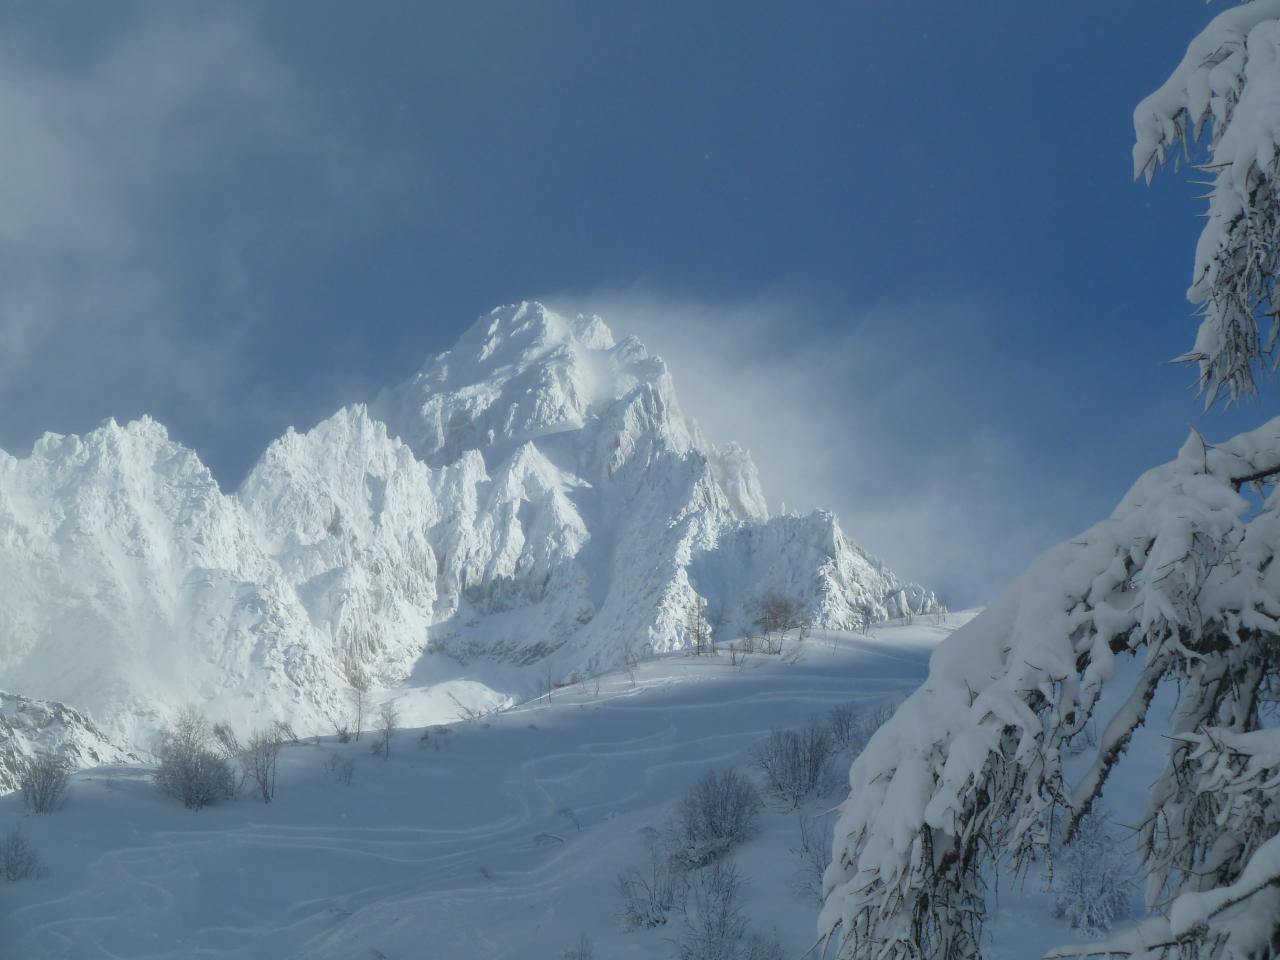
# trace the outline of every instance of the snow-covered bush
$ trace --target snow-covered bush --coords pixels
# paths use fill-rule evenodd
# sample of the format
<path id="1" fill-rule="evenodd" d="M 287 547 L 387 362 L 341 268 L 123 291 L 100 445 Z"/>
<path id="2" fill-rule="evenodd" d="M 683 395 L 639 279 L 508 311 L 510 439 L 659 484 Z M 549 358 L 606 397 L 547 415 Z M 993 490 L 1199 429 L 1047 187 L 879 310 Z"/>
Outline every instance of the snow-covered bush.
<path id="1" fill-rule="evenodd" d="M 836 828 L 836 859 L 827 870 L 821 931 L 841 943 L 840 956 L 977 958 L 985 909 L 981 873 L 991 854 L 1002 854 L 1015 871 L 1048 851 L 1056 822 L 1065 822 L 1067 840 L 1091 809 L 1161 683 L 1176 682 L 1183 691 L 1169 731 L 1167 760 L 1139 826 L 1139 854 L 1149 875 L 1148 905 L 1166 908 L 1141 935 L 1162 948 L 1123 948 L 1132 957 L 1250 957 L 1280 931 L 1280 804 L 1274 803 L 1280 761 L 1280 732 L 1259 722 L 1258 697 L 1280 673 L 1280 501 L 1272 482 L 1280 472 L 1280 419 L 1215 447 L 1193 434 L 1174 461 L 1144 475 L 1109 519 L 1045 554 L 988 610 L 942 643 L 931 659 L 929 677 L 870 742 L 850 771 L 851 792 Z M 1117 676 L 1134 678 L 1116 693 L 1121 705 L 1101 732 L 1078 777 L 1067 778 L 1062 759 Z M 1242 484 L 1267 483 L 1270 491 L 1260 511 L 1238 492 Z M 1121 657 L 1138 661 L 1132 674 L 1116 672 Z"/>
<path id="2" fill-rule="evenodd" d="M 234 795 L 236 791 L 236 780 L 229 762 L 216 748 L 211 726 L 204 716 L 195 708 L 187 708 L 180 713 L 171 726 L 162 733 L 156 753 L 160 760 L 153 779 L 160 792 L 180 801 L 189 809 L 198 809 Z"/>
<path id="3" fill-rule="evenodd" d="M 775 730 L 751 751 L 751 761 L 764 775 L 768 794 L 780 805 L 794 809 L 826 788 L 831 780 L 831 763 L 835 753 L 832 735 L 828 725 L 815 717 L 799 731 L 789 730 Z"/>
<path id="4" fill-rule="evenodd" d="M 19 786 L 24 806 L 28 812 L 38 814 L 51 814 L 61 803 L 70 781 L 72 766 L 65 759 L 48 754 L 40 754 L 27 759 L 19 768 Z"/>
<path id="5" fill-rule="evenodd" d="M 643 868 L 628 867 L 618 875 L 617 888 L 622 901 L 620 919 L 625 929 L 630 930 L 661 926 L 665 924 L 671 911 L 682 901 L 685 894 L 685 874 L 674 861 L 660 831 L 648 827 L 645 832 L 646 862 Z"/>
<path id="6" fill-rule="evenodd" d="M 1106 812 L 1096 806 L 1077 822 L 1073 837 L 1055 853 L 1053 858 L 1054 916 L 1065 919 L 1070 927 L 1091 936 L 1102 936 L 1119 921 L 1130 916 L 1135 883 L 1130 851 L 1108 827 Z"/>
<path id="7" fill-rule="evenodd" d="M 720 860 L 691 874 L 681 933 L 675 949 L 679 960 L 739 960 L 747 925 L 741 906 L 742 882 L 732 862 Z"/>
<path id="8" fill-rule="evenodd" d="M 721 857 L 734 846 L 747 839 L 762 805 L 758 791 L 748 778 L 732 769 L 710 771 L 697 781 L 682 798 L 678 809 L 668 831 L 669 853 L 681 868 L 690 869 L 701 867 Z"/>
<path id="9" fill-rule="evenodd" d="M 0 840 L 0 876 L 7 882 L 16 882 L 21 880 L 37 878 L 43 874 L 43 865 L 38 855 L 28 842 L 19 828 L 15 827 L 8 830 Z"/>

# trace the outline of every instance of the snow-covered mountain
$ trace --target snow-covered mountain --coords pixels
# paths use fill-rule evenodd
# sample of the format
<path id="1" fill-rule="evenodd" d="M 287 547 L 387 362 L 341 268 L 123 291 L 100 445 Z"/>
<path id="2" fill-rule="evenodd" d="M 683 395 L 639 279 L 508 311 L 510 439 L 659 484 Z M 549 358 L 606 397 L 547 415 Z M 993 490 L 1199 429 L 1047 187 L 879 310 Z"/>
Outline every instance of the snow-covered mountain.
<path id="1" fill-rule="evenodd" d="M 348 406 L 304 434 L 291 431 L 271 445 L 235 494 L 224 494 L 200 459 L 149 418 L 122 426 L 110 421 L 84 437 L 45 435 L 25 459 L 0 453 L 0 687 L 74 704 L 125 743 L 138 744 L 176 707 L 190 701 L 241 727 L 274 716 L 317 731 L 345 712 L 350 671 L 357 669 L 384 685 L 480 677 L 514 695 L 530 692 L 549 669 L 555 679 L 616 665 L 629 649 L 667 650 L 683 646 L 686 612 L 699 596 L 725 632 L 742 627 L 746 603 L 769 588 L 802 598 L 820 626 L 850 627 L 864 607 L 883 617 L 931 607 L 929 591 L 903 582 L 847 540 L 831 514 L 771 517 L 751 458 L 738 446 L 715 447 L 681 411 L 667 368 L 632 337 L 617 343 L 599 317 L 565 318 L 534 302 L 494 310 L 404 384 L 382 392 L 370 406 Z"/>

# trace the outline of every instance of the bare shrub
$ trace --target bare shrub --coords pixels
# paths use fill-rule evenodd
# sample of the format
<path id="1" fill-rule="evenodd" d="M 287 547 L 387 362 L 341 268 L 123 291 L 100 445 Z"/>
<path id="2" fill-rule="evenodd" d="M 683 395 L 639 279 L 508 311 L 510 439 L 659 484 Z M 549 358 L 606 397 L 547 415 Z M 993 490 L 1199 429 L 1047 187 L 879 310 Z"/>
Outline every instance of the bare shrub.
<path id="1" fill-rule="evenodd" d="M 582 827 L 575 811 L 571 808 L 566 806 L 560 808 L 557 812 L 558 816 L 570 822 L 574 827 L 576 833 L 581 833 Z"/>
<path id="2" fill-rule="evenodd" d="M 291 724 L 285 720 L 274 720 L 272 726 L 272 732 L 279 744 L 284 744 L 297 745 L 299 742 L 299 738 Z"/>
<path id="3" fill-rule="evenodd" d="M 660 832 L 648 827 L 645 832 L 646 862 L 642 868 L 628 867 L 619 874 L 616 884 L 622 903 L 620 918 L 626 930 L 657 927 L 666 924 L 668 915 L 681 900 L 684 893 L 684 876 L 671 857 Z"/>
<path id="4" fill-rule="evenodd" d="M 733 864 L 727 861 L 718 861 L 690 876 L 688 894 L 680 938 L 675 946 L 678 960 L 738 960 L 741 945 L 746 933 L 746 920 L 741 908 L 742 883 Z"/>
<path id="5" fill-rule="evenodd" d="M 790 851 L 797 861 L 797 886 L 800 892 L 815 899 L 817 903 L 823 903 L 823 879 L 826 868 L 831 859 L 833 844 L 833 824 L 831 820 L 812 818 L 802 813 L 798 816 L 799 842 Z"/>
<path id="6" fill-rule="evenodd" d="M 337 741 L 344 744 L 352 741 L 352 731 L 349 724 L 345 722 L 339 722 L 335 724 L 335 733 Z"/>
<path id="7" fill-rule="evenodd" d="M 836 705 L 827 713 L 827 723 L 833 742 L 834 749 L 838 752 L 849 752 L 856 756 L 863 750 L 873 734 L 891 717 L 894 711 L 894 705 L 881 703 L 870 707 L 864 707 L 850 703 Z"/>
<path id="8" fill-rule="evenodd" d="M 338 782 L 348 786 L 352 783 L 354 771 L 354 764 L 353 760 L 343 757 L 339 752 L 331 752 L 325 763 L 325 771 Z"/>
<path id="9" fill-rule="evenodd" d="M 575 946 L 563 952 L 562 956 L 563 960 L 594 960 L 595 955 L 594 950 L 594 946 L 592 942 L 583 932 Z"/>
<path id="10" fill-rule="evenodd" d="M 774 934 L 766 935 L 752 932 L 744 941 L 737 955 L 740 960 L 784 960 L 784 953 L 781 945 Z"/>
<path id="11" fill-rule="evenodd" d="M 189 809 L 196 810 L 236 794 L 236 780 L 229 762 L 218 751 L 209 722 L 197 709 L 189 707 L 181 711 L 175 720 L 161 735 L 157 753 L 160 762 L 152 779 L 160 792 L 181 802 Z"/>
<path id="12" fill-rule="evenodd" d="M 732 769 L 710 771 L 692 786 L 682 799 L 673 822 L 668 829 L 670 854 L 682 869 L 692 869 L 704 866 L 720 858 L 735 845 L 747 839 L 762 805 L 758 791 L 748 778 Z"/>
<path id="13" fill-rule="evenodd" d="M 264 803 L 270 803 L 274 798 L 278 757 L 282 742 L 280 738 L 280 728 L 278 724 L 268 729 L 256 731 L 251 737 L 241 759 L 246 775 L 253 779 Z"/>
<path id="14" fill-rule="evenodd" d="M 19 786 L 24 806 L 30 814 L 51 814 L 60 806 L 70 781 L 73 766 L 65 759 L 44 754 L 29 758 L 19 767 Z"/>
<path id="15" fill-rule="evenodd" d="M 379 739 L 375 745 L 375 752 L 385 760 L 389 758 L 390 744 L 395 731 L 400 719 L 399 707 L 392 701 L 387 701 L 379 709 Z"/>
<path id="16" fill-rule="evenodd" d="M 852 703 L 834 705 L 827 713 L 827 723 L 833 743 L 834 749 L 841 751 L 847 750 L 853 745 L 858 728 L 859 714 L 858 708 Z"/>
<path id="17" fill-rule="evenodd" d="M 230 760 L 238 758 L 244 751 L 243 745 L 229 725 L 222 723 L 214 723 L 211 728 L 212 739 L 215 747 L 225 759 Z"/>
<path id="18" fill-rule="evenodd" d="M 464 703 L 455 695 L 450 691 L 448 695 L 458 709 L 460 717 L 466 721 L 477 721 L 483 718 L 488 713 L 483 709 L 475 708 Z"/>
<path id="19" fill-rule="evenodd" d="M 828 727 L 817 719 L 812 719 L 801 731 L 775 730 L 751 751 L 751 760 L 765 776 L 767 792 L 778 803 L 793 809 L 824 790 L 831 783 L 831 763 L 834 753 L 832 737 Z"/>
<path id="20" fill-rule="evenodd" d="M 41 859 L 18 827 L 12 827 L 0 839 L 0 874 L 6 882 L 16 882 L 26 879 L 33 879 L 43 876 L 45 871 Z"/>

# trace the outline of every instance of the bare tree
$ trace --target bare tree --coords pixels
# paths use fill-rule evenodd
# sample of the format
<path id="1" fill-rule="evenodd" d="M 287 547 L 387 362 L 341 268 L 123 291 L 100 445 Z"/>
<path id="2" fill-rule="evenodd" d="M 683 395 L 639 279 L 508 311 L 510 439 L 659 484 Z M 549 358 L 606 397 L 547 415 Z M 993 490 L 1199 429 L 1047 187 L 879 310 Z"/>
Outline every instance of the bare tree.
<path id="1" fill-rule="evenodd" d="M 691 600 L 687 610 L 684 625 L 686 641 L 695 656 L 715 655 L 711 626 L 706 614 L 706 600 L 695 594 Z"/>
<path id="2" fill-rule="evenodd" d="M 368 704 L 368 697 L 372 684 L 367 672 L 355 656 L 351 654 L 345 664 L 345 675 L 350 688 L 350 694 L 355 714 L 354 721 L 354 739 L 358 742 L 362 734 L 364 714 Z"/>
<path id="3" fill-rule="evenodd" d="M 251 737 L 241 759 L 247 776 L 253 779 L 264 803 L 271 803 L 274 798 L 278 757 L 282 743 L 278 727 L 257 730 Z"/>
<path id="4" fill-rule="evenodd" d="M 636 670 L 642 658 L 640 649 L 634 637 L 626 636 L 623 642 L 623 658 L 624 666 L 633 688 L 637 682 Z"/>
<path id="5" fill-rule="evenodd" d="M 390 743 L 396 728 L 400 720 L 399 708 L 394 701 L 386 701 L 379 709 L 379 738 L 376 752 L 385 760 L 389 758 Z"/>
<path id="6" fill-rule="evenodd" d="M 765 645 L 765 652 L 774 655 L 781 654 L 783 640 L 787 632 L 800 626 L 805 620 L 804 604 L 798 599 L 771 588 L 748 604 L 753 623 L 761 632 Z"/>
<path id="7" fill-rule="evenodd" d="M 864 602 L 858 606 L 858 615 L 857 624 L 860 631 L 864 636 L 869 634 L 872 626 L 876 621 L 876 610 L 870 603 Z"/>

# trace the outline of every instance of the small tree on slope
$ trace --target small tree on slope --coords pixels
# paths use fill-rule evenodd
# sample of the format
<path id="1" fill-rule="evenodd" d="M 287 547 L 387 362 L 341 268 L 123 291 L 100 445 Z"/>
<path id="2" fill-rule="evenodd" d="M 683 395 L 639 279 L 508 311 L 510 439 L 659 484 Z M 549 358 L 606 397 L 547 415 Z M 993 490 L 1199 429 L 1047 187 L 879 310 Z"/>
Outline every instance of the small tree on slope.
<path id="1" fill-rule="evenodd" d="M 1193 434 L 1173 462 L 1144 474 L 1109 519 L 1044 555 L 990 609 L 943 644 L 931 660 L 929 677 L 855 761 L 827 875 L 820 931 L 844 958 L 978 958 L 984 911 L 982 868 L 999 856 L 1018 870 L 1047 851 L 1060 823 L 1068 839 L 1089 812 L 1162 682 L 1177 683 L 1182 694 L 1169 730 L 1167 764 L 1154 785 L 1138 836 L 1152 918 L 1100 945 L 1063 949 L 1050 955 L 1172 960 L 1262 960 L 1280 955 L 1280 730 L 1263 722 L 1262 704 L 1280 682 L 1280 537 L 1280 419 L 1214 447 Z M 1254 0 L 1226 10 L 1195 40 L 1172 79 L 1135 112 L 1137 171 L 1150 175 L 1172 148 L 1212 126 L 1207 167 L 1216 175 L 1191 294 L 1204 316 L 1195 347 L 1185 358 L 1198 363 L 1210 402 L 1224 388 L 1234 398 L 1254 392 L 1253 367 L 1276 354 L 1274 287 L 1280 266 L 1280 198 L 1280 0 Z M 1120 692 L 1122 705 L 1100 734 L 1084 775 L 1070 782 L 1062 770 L 1067 743 L 1089 722 L 1103 689 L 1114 684 L 1119 657 L 1140 662 L 1136 681 Z M 1258 511 L 1239 492 L 1250 483 L 1269 495 Z M 1258 317 L 1273 317 L 1269 337 L 1261 339 Z"/>

